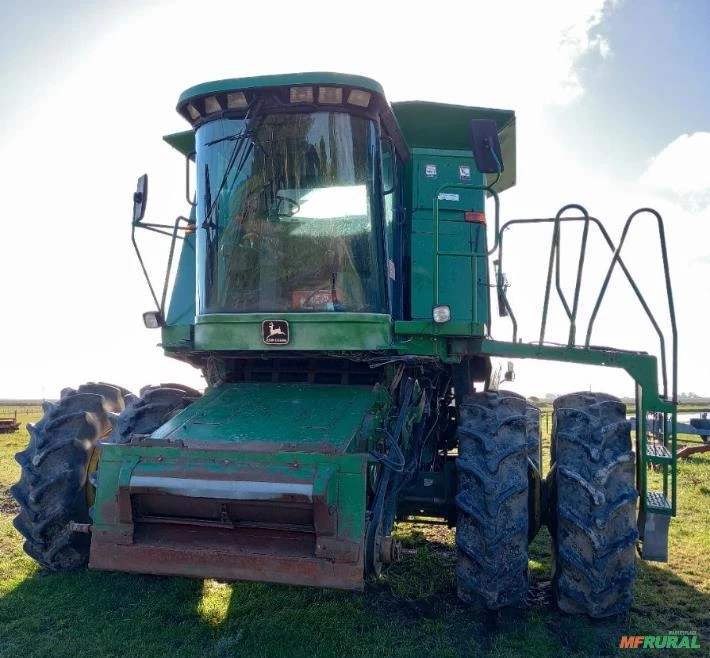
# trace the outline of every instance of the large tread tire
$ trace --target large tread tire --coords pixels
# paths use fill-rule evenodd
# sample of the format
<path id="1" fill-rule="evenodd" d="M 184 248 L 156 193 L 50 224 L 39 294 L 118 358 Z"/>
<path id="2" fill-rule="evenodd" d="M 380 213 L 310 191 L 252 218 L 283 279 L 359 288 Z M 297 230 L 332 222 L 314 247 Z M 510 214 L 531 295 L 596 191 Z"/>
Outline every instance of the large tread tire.
<path id="1" fill-rule="evenodd" d="M 552 579 L 554 596 L 561 611 L 572 614 L 586 614 L 594 618 L 603 618 L 629 610 L 632 602 L 632 588 L 636 576 L 635 545 L 637 539 L 636 506 L 638 495 L 635 485 L 635 466 L 630 433 L 631 425 L 626 419 L 626 407 L 619 399 L 607 394 L 582 392 L 569 394 L 556 399 L 554 405 L 552 443 L 555 462 L 550 473 L 551 509 L 550 527 L 553 543 Z"/>
<path id="2" fill-rule="evenodd" d="M 459 598 L 468 603 L 481 603 L 491 611 L 507 606 L 525 606 L 528 589 L 528 458 L 526 402 L 522 396 L 506 391 L 489 391 L 467 395 L 459 408 L 458 450 L 460 455 L 456 461 L 458 476 L 456 545 L 458 549 L 457 580 Z"/>
<path id="3" fill-rule="evenodd" d="M 27 424 L 30 440 L 26 449 L 16 454 L 16 460 L 21 466 L 20 481 L 9 490 L 21 508 L 13 523 L 15 527 L 24 537 L 24 551 L 45 569 L 52 572 L 77 570 L 85 566 L 88 560 L 90 537 L 86 534 L 72 532 L 69 526 L 70 522 L 91 523 L 86 493 L 88 466 L 96 441 L 111 431 L 114 414 L 121 412 L 134 396 L 124 389 L 104 383 L 89 383 L 74 389 L 63 389 L 59 402 L 43 404 L 44 415 L 36 425 Z"/>
<path id="4" fill-rule="evenodd" d="M 114 430 L 108 440 L 114 443 L 128 443 L 133 436 L 146 436 L 151 434 L 183 409 L 191 404 L 202 395 L 199 391 L 182 385 L 170 383 L 143 387 L 140 392 L 140 397 L 135 399 L 120 415 L 114 426 Z"/>

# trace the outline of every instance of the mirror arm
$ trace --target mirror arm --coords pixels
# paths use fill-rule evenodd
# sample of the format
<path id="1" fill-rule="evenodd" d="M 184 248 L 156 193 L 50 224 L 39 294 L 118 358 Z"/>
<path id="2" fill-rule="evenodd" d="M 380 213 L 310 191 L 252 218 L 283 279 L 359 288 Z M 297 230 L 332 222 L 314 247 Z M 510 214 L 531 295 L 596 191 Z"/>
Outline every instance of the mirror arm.
<path id="1" fill-rule="evenodd" d="M 146 268 L 141 254 L 135 238 L 136 223 L 134 222 L 132 226 L 131 240 L 145 278 L 155 305 L 159 313 L 161 312 L 161 307 Z"/>
<path id="2" fill-rule="evenodd" d="M 497 172 L 496 179 L 491 183 L 487 186 L 491 188 L 495 187 L 495 186 L 499 181 L 501 176 L 502 170 L 502 165 L 496 153 L 495 149 L 489 146 L 489 149 L 496 163 L 498 171 Z"/>
<path id="3" fill-rule="evenodd" d="M 155 232 L 172 238 L 174 226 L 167 224 L 145 223 L 141 223 L 136 225 L 137 227 Z M 176 239 L 184 239 L 183 236 L 178 235 Z M 187 230 L 186 226 L 183 230 Z M 160 230 L 162 229 L 169 229 L 167 230 Z"/>
<path id="4" fill-rule="evenodd" d="M 165 318 L 165 306 L 170 275 L 175 249 L 175 244 L 177 239 L 184 239 L 184 236 L 179 236 L 178 232 L 181 228 L 179 223 L 184 222 L 187 226 L 184 228 L 190 227 L 190 220 L 182 216 L 178 216 L 172 228 L 172 232 L 168 232 L 152 228 L 153 225 L 133 224 L 131 237 L 132 243 L 140 264 L 141 268 L 157 310 L 161 317 Z M 172 237 L 161 299 L 160 302 L 151 281 L 135 237 L 136 226 Z M 158 225 L 161 226 L 170 226 L 168 225 Z"/>

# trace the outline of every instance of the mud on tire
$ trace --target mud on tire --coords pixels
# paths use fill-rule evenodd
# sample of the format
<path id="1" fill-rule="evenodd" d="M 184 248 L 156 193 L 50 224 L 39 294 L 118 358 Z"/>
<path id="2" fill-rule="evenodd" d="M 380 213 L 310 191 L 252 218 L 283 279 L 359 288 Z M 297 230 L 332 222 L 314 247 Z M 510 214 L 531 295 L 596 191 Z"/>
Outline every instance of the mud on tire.
<path id="1" fill-rule="evenodd" d="M 458 549 L 457 577 L 459 598 L 470 603 L 483 603 L 488 609 L 524 605 L 528 589 L 528 455 L 526 400 L 517 394 L 504 391 L 489 391 L 467 395 L 461 404 L 458 434 L 459 456 L 456 462 L 458 474 L 456 545 Z"/>
<path id="2" fill-rule="evenodd" d="M 89 383 L 75 389 L 64 389 L 57 403 L 44 402 L 44 415 L 36 425 L 27 424 L 30 437 L 28 447 L 14 456 L 21 467 L 21 479 L 9 490 L 21 508 L 13 523 L 16 529 L 24 536 L 24 551 L 48 571 L 68 571 L 81 568 L 87 564 L 89 548 L 89 535 L 72 532 L 69 528 L 69 522 L 90 523 L 86 493 L 87 469 L 96 441 L 112 430 L 111 415 L 121 411 L 135 397 L 125 389 L 108 384 Z"/>
<path id="3" fill-rule="evenodd" d="M 607 394 L 582 392 L 566 395 L 555 399 L 552 440 L 553 465 L 548 480 L 551 493 L 550 528 L 553 541 L 553 591 L 559 608 L 566 613 L 585 613 L 598 619 L 625 611 L 632 603 L 632 587 L 636 576 L 635 557 L 635 543 L 637 538 L 635 473 L 634 456 L 631 447 L 630 423 L 626 421 L 626 406 L 616 398 Z"/>

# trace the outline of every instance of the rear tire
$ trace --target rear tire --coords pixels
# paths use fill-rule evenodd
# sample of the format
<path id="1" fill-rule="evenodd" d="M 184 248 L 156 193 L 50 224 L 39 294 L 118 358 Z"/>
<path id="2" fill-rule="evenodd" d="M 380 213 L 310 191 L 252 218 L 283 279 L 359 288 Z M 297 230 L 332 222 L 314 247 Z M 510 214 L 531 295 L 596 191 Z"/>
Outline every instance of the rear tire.
<path id="1" fill-rule="evenodd" d="M 607 394 L 582 392 L 565 395 L 555 400 L 552 439 L 553 464 L 548 480 L 551 499 L 550 529 L 553 543 L 553 562 L 552 569 L 553 591 L 558 607 L 566 613 L 585 613 L 594 618 L 606 617 L 628 610 L 632 601 L 632 587 L 636 576 L 635 545 L 637 537 L 635 471 L 630 432 L 625 406 L 620 400 Z"/>
<path id="2" fill-rule="evenodd" d="M 28 447 L 14 456 L 21 467 L 20 481 L 9 490 L 21 508 L 13 524 L 25 539 L 24 551 L 45 569 L 52 572 L 76 570 L 85 566 L 88 560 L 90 535 L 71 531 L 69 522 L 90 523 L 89 507 L 87 497 L 88 465 L 97 440 L 110 432 L 112 428 L 111 415 L 124 410 L 126 402 L 136 397 L 124 389 L 107 384 L 89 383 L 75 389 L 63 389 L 59 403 L 44 403 L 45 414 L 36 425 L 27 424 L 30 437 Z"/>
<path id="3" fill-rule="evenodd" d="M 459 598 L 468 603 L 482 602 L 486 608 L 493 610 L 508 606 L 521 606 L 525 604 L 528 588 L 528 459 L 526 400 L 514 393 L 503 391 L 490 391 L 467 395 L 460 406 L 458 436 L 459 456 L 457 460 L 458 477 L 456 542 L 459 556 L 456 570 Z"/>
<path id="4" fill-rule="evenodd" d="M 136 398 L 120 415 L 109 441 L 115 443 L 128 443 L 133 435 L 144 436 L 151 434 L 174 416 L 181 410 L 188 406 L 201 396 L 200 391 L 178 384 L 171 383 L 144 387 L 140 390 L 140 398 Z"/>

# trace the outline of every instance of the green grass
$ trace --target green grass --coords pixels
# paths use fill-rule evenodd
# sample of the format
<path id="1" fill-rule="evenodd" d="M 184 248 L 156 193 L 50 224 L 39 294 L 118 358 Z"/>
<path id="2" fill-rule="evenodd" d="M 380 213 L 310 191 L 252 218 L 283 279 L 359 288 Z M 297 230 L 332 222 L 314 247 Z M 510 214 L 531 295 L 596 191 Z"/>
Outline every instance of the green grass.
<path id="1" fill-rule="evenodd" d="M 396 528 L 406 550 L 403 561 L 391 567 L 380 580 L 368 582 L 364 594 L 285 586 L 193 580 L 97 572 L 43 576 L 21 549 L 21 539 L 10 523 L 16 509 L 7 489 L 19 476 L 13 454 L 24 447 L 28 439 L 24 424 L 21 432 L 0 435 L 0 657 L 65 656 L 215 656 L 486 656 L 567 657 L 625 654 L 617 649 L 620 634 L 663 634 L 674 629 L 699 631 L 704 648 L 710 641 L 710 579 L 707 568 L 710 556 L 710 453 L 683 460 L 679 467 L 679 517 L 671 522 L 670 561 L 665 565 L 641 562 L 631 614 L 603 621 L 561 615 L 550 602 L 550 540 L 544 527 L 530 548 L 531 602 L 526 610 L 492 614 L 467 608 L 456 599 L 454 533 L 443 525 L 401 524 Z M 38 408 L 18 408 L 23 423 L 35 421 L 41 416 Z M 647 656 L 660 656 L 664 652 L 648 650 Z"/>

